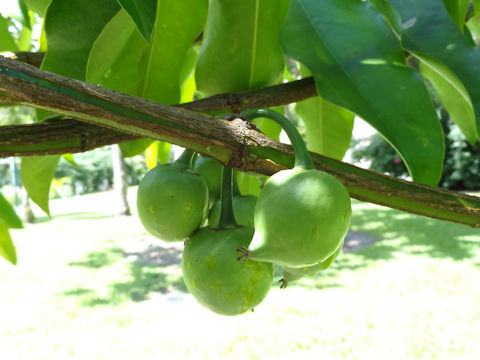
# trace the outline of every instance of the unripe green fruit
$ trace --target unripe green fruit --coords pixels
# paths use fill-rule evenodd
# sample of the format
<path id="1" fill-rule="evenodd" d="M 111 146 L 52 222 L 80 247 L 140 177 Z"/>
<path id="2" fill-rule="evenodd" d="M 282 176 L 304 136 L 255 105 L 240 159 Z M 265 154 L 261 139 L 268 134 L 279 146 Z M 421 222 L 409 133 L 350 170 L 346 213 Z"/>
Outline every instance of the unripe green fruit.
<path id="1" fill-rule="evenodd" d="M 246 196 L 233 196 L 233 209 L 236 222 L 239 226 L 240 225 L 254 228 L 254 211 L 257 199 L 258 198 L 252 195 Z M 219 221 L 221 209 L 221 204 L 218 200 L 211 209 L 209 214 L 208 223 L 211 228 L 217 225 Z"/>
<path id="2" fill-rule="evenodd" d="M 297 268 L 292 268 L 286 266 L 282 267 L 283 273 L 283 277 L 280 281 L 281 285 L 281 288 L 286 288 L 288 284 L 293 281 L 297 280 L 306 276 L 314 276 L 319 273 L 319 272 L 328 268 L 338 256 L 342 250 L 344 241 L 342 240 L 337 249 L 333 254 L 323 261 L 315 265 Z"/>
<path id="3" fill-rule="evenodd" d="M 254 308 L 265 298 L 271 287 L 273 279 L 273 267 L 271 263 L 259 262 L 250 260 L 243 264 L 236 260 L 237 256 L 236 249 L 242 246 L 247 247 L 252 239 L 254 228 L 242 227 L 241 228 L 221 229 L 204 228 L 198 231 L 186 244 L 182 258 L 181 267 L 186 287 L 199 303 L 214 312 L 224 315 L 238 315 Z"/>
<path id="4" fill-rule="evenodd" d="M 255 227 L 255 234 L 248 251 L 248 258 L 275 263 L 284 266 L 296 268 L 318 264 L 333 254 L 347 233 L 351 216 L 351 208 L 350 197 L 344 186 L 330 174 L 316 170 L 304 170 L 295 168 L 278 172 L 267 181 L 257 201 L 254 217 Z"/>
<path id="5" fill-rule="evenodd" d="M 205 180 L 207 184 L 209 191 L 210 200 L 212 203 L 219 199 L 221 190 L 222 180 L 222 176 L 223 166 L 218 162 L 210 158 L 204 157 L 199 156 L 195 163 L 195 169 Z"/>
<path id="6" fill-rule="evenodd" d="M 165 241 L 181 241 L 188 237 L 199 227 L 206 217 L 208 209 L 208 189 L 205 180 L 196 172 L 173 163 L 156 167 L 149 171 L 142 179 L 138 188 L 137 201 L 138 216 L 146 230 L 153 235 Z"/>

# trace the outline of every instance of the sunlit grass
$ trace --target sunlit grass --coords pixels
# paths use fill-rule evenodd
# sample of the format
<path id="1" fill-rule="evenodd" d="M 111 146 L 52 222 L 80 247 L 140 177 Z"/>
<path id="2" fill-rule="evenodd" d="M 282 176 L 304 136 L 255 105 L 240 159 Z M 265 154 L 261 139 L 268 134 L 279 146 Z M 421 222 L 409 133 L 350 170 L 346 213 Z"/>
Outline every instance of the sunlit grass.
<path id="1" fill-rule="evenodd" d="M 480 353 L 477 343 L 480 326 L 480 237 L 478 230 L 415 216 L 359 202 L 354 203 L 352 230 L 366 232 L 376 240 L 374 244 L 354 252 L 344 253 L 326 272 L 291 285 L 285 290 L 279 290 L 276 283 L 266 299 L 254 312 L 237 317 L 218 316 L 201 307 L 185 290 L 178 263 L 182 245 L 164 246 L 145 233 L 136 217 L 117 219 L 108 207 L 112 202 L 112 194 L 104 193 L 51 203 L 53 220 L 39 222 L 13 234 L 19 253 L 19 266 L 13 267 L 4 262 L 0 263 L 0 359 L 310 359 L 479 359 Z"/>

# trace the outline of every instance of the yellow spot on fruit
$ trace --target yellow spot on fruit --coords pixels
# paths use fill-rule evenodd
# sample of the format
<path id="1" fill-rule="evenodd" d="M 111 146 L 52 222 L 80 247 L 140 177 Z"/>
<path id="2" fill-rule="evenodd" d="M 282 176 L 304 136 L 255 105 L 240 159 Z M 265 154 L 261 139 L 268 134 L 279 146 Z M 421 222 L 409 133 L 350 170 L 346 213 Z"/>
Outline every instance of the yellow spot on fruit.
<path id="1" fill-rule="evenodd" d="M 174 194 L 170 192 L 169 191 L 168 196 L 169 198 L 173 198 L 174 196 Z"/>
<path id="2" fill-rule="evenodd" d="M 212 280 L 210 284 L 212 288 L 216 291 L 220 290 L 219 289 L 219 285 L 217 281 L 216 280 Z"/>
<path id="3" fill-rule="evenodd" d="M 156 209 L 154 205 L 151 205 L 149 208 L 149 209 L 151 213 L 155 213 L 156 211 Z"/>
<path id="4" fill-rule="evenodd" d="M 215 262 L 213 257 L 211 256 L 206 259 L 206 264 L 209 270 L 213 270 L 215 267 Z"/>
<path id="5" fill-rule="evenodd" d="M 193 279 L 192 284 L 194 287 L 194 288 L 198 288 L 198 284 L 196 280 L 194 280 Z"/>
<path id="6" fill-rule="evenodd" d="M 183 210 L 185 214 L 191 213 L 189 212 L 192 210 L 192 206 L 191 204 L 187 204 L 185 205 Z"/>

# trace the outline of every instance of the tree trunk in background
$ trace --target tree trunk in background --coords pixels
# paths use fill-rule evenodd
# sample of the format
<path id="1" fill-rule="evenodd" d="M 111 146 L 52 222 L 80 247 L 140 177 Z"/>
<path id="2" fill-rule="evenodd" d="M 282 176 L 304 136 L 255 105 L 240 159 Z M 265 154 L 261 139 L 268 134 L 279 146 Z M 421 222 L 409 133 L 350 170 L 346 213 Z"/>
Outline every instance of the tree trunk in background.
<path id="1" fill-rule="evenodd" d="M 25 222 L 28 223 L 34 223 L 35 219 L 35 216 L 31 207 L 31 206 L 27 192 L 24 189 L 23 200 L 23 217 Z"/>
<path id="2" fill-rule="evenodd" d="M 128 180 L 128 176 L 126 164 L 120 149 L 119 145 L 113 145 L 112 148 L 113 179 L 113 184 L 116 203 L 117 215 L 122 216 L 127 216 L 131 215 L 127 199 Z"/>

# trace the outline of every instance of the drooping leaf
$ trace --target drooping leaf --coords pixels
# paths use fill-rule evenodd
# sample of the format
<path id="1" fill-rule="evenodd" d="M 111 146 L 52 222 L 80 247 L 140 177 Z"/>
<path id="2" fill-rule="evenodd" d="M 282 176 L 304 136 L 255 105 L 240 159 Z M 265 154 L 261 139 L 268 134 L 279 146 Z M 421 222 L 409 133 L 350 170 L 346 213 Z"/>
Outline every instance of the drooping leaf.
<path id="1" fill-rule="evenodd" d="M 4 194 L 0 193 L 0 222 L 2 222 L 9 228 L 23 228 L 23 224 L 21 219 L 20 219 L 11 205 L 3 195 Z"/>
<path id="2" fill-rule="evenodd" d="M 169 160 L 169 156 L 171 147 L 171 144 L 169 143 L 159 141 L 155 141 L 145 150 L 145 158 L 148 168 L 151 169 L 158 165 L 158 163 L 162 164 L 166 164 Z"/>
<path id="3" fill-rule="evenodd" d="M 403 22 L 402 42 L 405 49 L 409 51 L 425 53 L 445 64 L 461 81 L 469 93 L 475 112 L 477 128 L 480 128 L 480 77 L 478 77 L 480 60 L 480 49 L 476 46 L 468 29 L 462 34 L 444 7 L 442 0 L 390 0 L 400 14 Z"/>
<path id="4" fill-rule="evenodd" d="M 137 28 L 143 37 L 147 42 L 150 42 L 155 21 L 156 10 L 157 4 L 157 0 L 118 0 L 119 3 L 126 12 L 127 12 L 134 22 Z"/>
<path id="5" fill-rule="evenodd" d="M 104 0 L 100 2 L 85 0 L 52 0 L 49 6 L 44 25 L 48 46 L 41 68 L 58 74 L 80 80 L 85 80 L 87 62 L 93 43 L 107 22 L 121 9 L 116 0 Z M 44 120 L 52 115 L 48 112 L 37 110 L 37 120 Z"/>
<path id="6" fill-rule="evenodd" d="M 140 138 L 142 139 L 137 139 L 132 141 L 124 142 L 119 144 L 123 157 L 127 158 L 142 154 L 148 147 L 152 144 L 153 140 L 145 138 Z"/>
<path id="7" fill-rule="evenodd" d="M 18 0 L 19 7 L 22 15 L 22 24 L 31 31 L 32 29 L 32 25 L 30 20 L 30 16 L 28 10 L 28 8 L 25 2 L 25 0 Z"/>
<path id="8" fill-rule="evenodd" d="M 415 55 L 420 59 L 420 68 L 421 74 L 431 82 L 438 94 L 445 108 L 464 134 L 469 142 L 473 145 L 476 141 L 478 137 L 476 122 L 473 106 L 469 95 L 463 84 L 454 73 L 443 64 L 437 60 L 425 54 L 416 53 Z"/>
<path id="9" fill-rule="evenodd" d="M 182 0 L 171 3 L 165 0 L 158 0 L 157 13 L 151 44 L 147 44 L 126 12 L 122 9 L 116 15 L 104 28 L 96 40 L 89 57 L 87 72 L 87 81 L 99 84 L 112 89 L 166 104 L 174 104 L 180 102 L 180 73 L 185 57 L 193 42 L 200 32 L 205 21 L 207 6 L 207 1 Z"/>
<path id="10" fill-rule="evenodd" d="M 72 1 L 68 0 L 52 0 L 45 19 L 45 28 L 48 45 L 48 49 L 42 64 L 42 69 L 48 71 L 54 72 L 58 74 L 81 80 L 85 80 L 86 67 L 91 48 L 95 40 L 105 25 L 118 11 L 120 7 L 115 0 L 105 0 L 101 1 L 81 0 Z"/>
<path id="11" fill-rule="evenodd" d="M 437 183 L 441 176 L 444 153 L 443 131 L 427 91 L 419 74 L 406 66 L 403 55 L 403 51 L 398 40 L 378 12 L 367 3 L 360 0 L 322 0 L 292 0 L 289 12 L 281 36 L 281 41 L 287 55 L 303 63 L 313 74 L 319 94 L 328 101 L 345 108 L 359 115 L 377 129 L 398 152 L 405 162 L 414 181 L 432 185 Z"/>
<path id="12" fill-rule="evenodd" d="M 57 155 L 49 155 L 47 156 L 41 156 L 23 157 L 21 163 L 21 177 L 22 183 L 31 199 L 48 215 L 50 215 L 49 206 L 49 198 L 50 186 L 56 170 L 60 157 Z"/>
<path id="13" fill-rule="evenodd" d="M 198 89 L 203 96 L 208 96 L 220 93 L 236 91 L 265 86 L 279 82 L 283 71 L 284 63 L 284 56 L 278 41 L 278 32 L 283 22 L 284 13 L 287 8 L 285 0 L 230 0 L 227 5 L 223 0 L 213 0 L 209 1 L 208 17 L 203 42 L 196 68 L 196 80 Z"/>
<path id="14" fill-rule="evenodd" d="M 45 17 L 46 12 L 52 0 L 25 0 L 25 2 L 30 10 L 34 11 L 42 17 Z"/>
<path id="15" fill-rule="evenodd" d="M 343 158 L 350 145 L 355 115 L 349 111 L 325 100 L 319 96 L 299 102 L 295 106 L 295 111 L 304 124 L 306 132 L 305 132 L 307 148 L 311 151 L 339 160 Z"/>
<path id="16" fill-rule="evenodd" d="M 76 163 L 72 154 L 64 154 L 62 155 L 63 159 L 64 159 L 68 162 L 74 166 L 78 166 L 78 164 Z"/>
<path id="17" fill-rule="evenodd" d="M 452 18 L 458 27 L 461 32 L 463 32 L 464 25 L 465 23 L 465 19 L 467 14 L 470 1 L 468 0 L 443 0 L 445 7 Z"/>
<path id="18" fill-rule="evenodd" d="M 384 19 L 390 26 L 397 36 L 400 36 L 402 27 L 401 21 L 401 17 L 392 5 L 386 0 L 368 0 L 375 8 L 379 13 L 381 13 Z"/>
<path id="19" fill-rule="evenodd" d="M 10 51 L 14 52 L 18 51 L 18 48 L 11 33 L 10 33 L 8 29 L 9 25 L 8 20 L 0 16 L 0 52 L 5 51 Z"/>
<path id="20" fill-rule="evenodd" d="M 8 228 L 5 223 L 0 221 L 0 256 L 14 265 L 18 264 L 17 263 L 17 255 L 16 250 L 10 235 Z"/>

